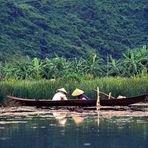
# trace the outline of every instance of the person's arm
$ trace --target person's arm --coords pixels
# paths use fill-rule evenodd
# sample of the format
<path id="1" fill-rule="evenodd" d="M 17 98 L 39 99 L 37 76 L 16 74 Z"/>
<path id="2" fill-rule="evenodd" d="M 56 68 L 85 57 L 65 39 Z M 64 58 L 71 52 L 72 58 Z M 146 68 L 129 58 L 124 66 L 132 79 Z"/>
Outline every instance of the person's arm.
<path id="1" fill-rule="evenodd" d="M 89 99 L 86 95 L 82 94 L 82 96 L 81 94 L 79 98 L 82 100 L 86 100 Z"/>

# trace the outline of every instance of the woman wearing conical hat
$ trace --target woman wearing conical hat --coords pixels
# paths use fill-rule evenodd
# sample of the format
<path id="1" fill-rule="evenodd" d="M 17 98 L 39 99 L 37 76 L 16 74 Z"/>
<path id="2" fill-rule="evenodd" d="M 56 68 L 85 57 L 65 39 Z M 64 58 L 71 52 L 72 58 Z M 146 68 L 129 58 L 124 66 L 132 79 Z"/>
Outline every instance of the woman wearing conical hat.
<path id="1" fill-rule="evenodd" d="M 59 88 L 61 89 L 57 89 L 55 94 L 52 99 L 53 101 L 56 100 L 68 100 L 67 97 L 67 91 L 63 88 Z"/>
<path id="2" fill-rule="evenodd" d="M 84 93 L 84 91 L 80 89 L 77 88 L 73 91 L 72 96 L 74 96 L 78 98 L 78 99 L 85 100 L 89 99 Z"/>

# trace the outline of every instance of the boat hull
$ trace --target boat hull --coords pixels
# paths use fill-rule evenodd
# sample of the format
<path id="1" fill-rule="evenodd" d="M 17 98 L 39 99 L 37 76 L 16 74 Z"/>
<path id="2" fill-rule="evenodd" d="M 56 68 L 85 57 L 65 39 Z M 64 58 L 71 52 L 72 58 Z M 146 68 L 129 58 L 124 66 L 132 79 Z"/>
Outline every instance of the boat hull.
<path id="1" fill-rule="evenodd" d="M 20 105 L 29 106 L 35 106 L 39 107 L 46 106 L 79 106 L 83 107 L 88 106 L 96 106 L 96 99 L 84 100 L 76 100 L 78 99 L 72 100 L 55 101 L 49 100 L 42 100 L 44 99 L 39 100 L 23 98 L 20 98 L 12 96 L 8 96 L 6 97 L 14 101 L 19 103 Z M 137 96 L 128 98 L 112 99 L 101 99 L 100 101 L 100 105 L 103 106 L 129 106 L 127 105 L 138 103 L 144 101 L 147 96 L 148 95 L 144 95 L 140 96 Z"/>

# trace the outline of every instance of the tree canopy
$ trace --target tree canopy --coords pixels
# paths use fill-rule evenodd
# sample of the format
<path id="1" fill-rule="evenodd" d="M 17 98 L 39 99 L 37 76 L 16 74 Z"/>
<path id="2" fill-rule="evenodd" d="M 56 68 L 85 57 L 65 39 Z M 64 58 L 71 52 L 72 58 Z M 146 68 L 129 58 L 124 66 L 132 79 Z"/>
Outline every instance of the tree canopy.
<path id="1" fill-rule="evenodd" d="M 31 57 L 37 57 L 41 59 L 59 56 L 59 57 L 72 58 L 80 56 L 85 58 L 96 53 L 97 55 L 103 58 L 110 54 L 115 58 L 119 58 L 122 54 L 130 49 L 142 47 L 144 45 L 148 45 L 148 28 L 147 30 L 148 22 L 148 4 L 146 0 L 98 0 L 0 0 L 0 60 L 4 61 L 12 58 L 12 54 L 14 58 L 22 57 L 27 55 Z"/>

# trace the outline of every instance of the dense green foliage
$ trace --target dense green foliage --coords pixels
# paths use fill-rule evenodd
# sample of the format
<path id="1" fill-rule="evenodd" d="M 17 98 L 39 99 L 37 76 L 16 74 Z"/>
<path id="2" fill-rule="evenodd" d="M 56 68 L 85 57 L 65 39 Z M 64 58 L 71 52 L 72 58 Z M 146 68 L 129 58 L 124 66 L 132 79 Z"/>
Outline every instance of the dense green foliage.
<path id="1" fill-rule="evenodd" d="M 71 58 L 81 56 L 86 57 L 93 53 L 97 53 L 98 56 L 106 57 L 109 53 L 114 57 L 120 57 L 123 53 L 129 49 L 138 48 L 144 45 L 148 45 L 148 31 L 147 27 L 148 13 L 148 5 L 147 0 L 99 0 L 0 0 L 0 60 L 4 60 L 14 58 L 20 58 L 25 55 L 33 57 L 43 58 L 48 57 L 48 58 L 55 57 L 55 55 Z"/>
<path id="2" fill-rule="evenodd" d="M 0 84 L 0 99 L 9 94 L 23 97 L 40 98 L 51 98 L 56 88 L 65 87 L 70 94 L 75 87 L 79 87 L 85 90 L 89 96 L 94 97 L 94 93 L 89 94 L 90 90 L 94 89 L 98 86 L 104 91 L 111 92 L 116 96 L 120 94 L 129 96 L 147 93 L 148 89 L 147 88 L 148 81 L 147 77 L 148 71 L 148 52 L 147 48 L 148 42 L 148 4 L 146 0 L 115 0 L 117 1 L 111 0 L 0 0 Z M 137 76 L 133 78 L 128 78 L 132 76 Z M 101 77 L 106 77 L 106 79 L 103 78 L 99 79 Z"/>
<path id="3" fill-rule="evenodd" d="M 81 58 L 67 59 L 60 57 L 50 58 L 46 58 L 42 60 L 38 58 L 30 59 L 32 58 L 27 57 L 23 59 L 9 63 L 8 62 L 4 63 L 1 63 L 0 68 L 0 79 L 2 80 L 15 79 L 33 79 L 37 80 L 42 79 L 53 79 L 57 80 L 61 79 L 66 80 L 72 80 L 79 81 L 83 80 L 92 79 L 96 77 L 121 76 L 127 77 L 137 75 L 147 75 L 148 73 L 148 52 L 145 45 L 143 47 L 134 51 L 130 49 L 127 53 L 122 55 L 121 59 L 115 60 L 112 56 L 108 56 L 106 60 L 104 60 L 96 56 L 96 54 L 93 55 L 86 59 Z"/>

